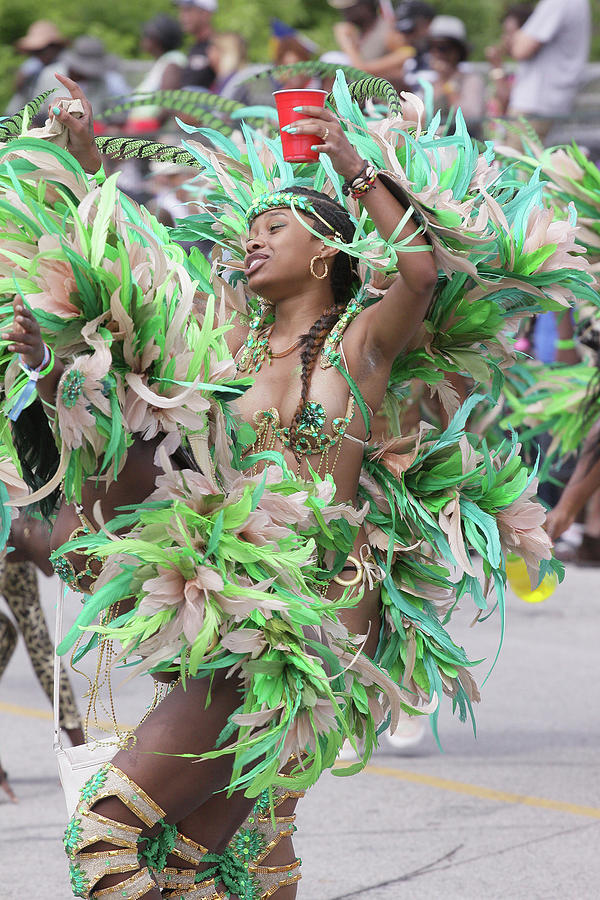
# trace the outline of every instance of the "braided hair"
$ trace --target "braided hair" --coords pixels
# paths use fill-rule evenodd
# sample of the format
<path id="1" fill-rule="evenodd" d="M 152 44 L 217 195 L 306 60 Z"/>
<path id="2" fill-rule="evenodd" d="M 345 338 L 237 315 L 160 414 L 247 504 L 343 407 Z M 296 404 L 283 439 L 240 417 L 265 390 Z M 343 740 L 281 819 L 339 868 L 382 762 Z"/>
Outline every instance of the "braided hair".
<path id="1" fill-rule="evenodd" d="M 290 445 L 293 450 L 295 437 L 306 407 L 312 374 L 320 352 L 329 333 L 345 310 L 359 284 L 358 272 L 350 256 L 341 250 L 334 257 L 331 270 L 331 283 L 334 299 L 333 304 L 324 311 L 307 333 L 301 336 L 301 397 L 290 425 Z M 290 188 L 290 192 L 310 199 L 317 213 L 348 243 L 352 240 L 354 233 L 354 226 L 348 212 L 338 203 L 326 195 L 310 189 Z M 331 237 L 332 233 L 323 222 L 307 212 L 302 213 L 312 219 L 314 230 L 327 237 Z"/>

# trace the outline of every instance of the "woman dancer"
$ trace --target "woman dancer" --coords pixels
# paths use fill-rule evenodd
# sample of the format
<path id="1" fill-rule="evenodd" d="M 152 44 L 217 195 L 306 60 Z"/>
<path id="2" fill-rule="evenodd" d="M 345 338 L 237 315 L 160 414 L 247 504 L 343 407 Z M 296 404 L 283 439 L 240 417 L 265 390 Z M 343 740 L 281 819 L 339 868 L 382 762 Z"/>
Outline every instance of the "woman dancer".
<path id="1" fill-rule="evenodd" d="M 338 234 L 351 241 L 354 228 L 346 212 L 327 196 L 306 190 L 266 201 L 250 222 L 245 265 L 250 287 L 273 306 L 274 323 L 265 330 L 265 354 L 271 365 L 243 363 L 243 368 L 254 369 L 255 382 L 240 402 L 241 416 L 264 436 L 268 428 L 270 448 L 278 450 L 302 477 L 310 464 L 322 475 L 335 474 L 337 501 L 355 502 L 365 442 L 368 436 L 349 384 L 336 367 L 321 368 L 318 363 L 327 337 L 349 305 L 358 282 L 349 257 L 306 229 L 297 216 L 328 238 Z M 176 688 L 138 730 L 135 750 L 118 752 L 113 761 L 121 785 L 94 805 L 93 814 L 112 821 L 113 830 L 141 827 L 143 836 L 150 836 L 158 817 L 175 824 L 183 836 L 213 853 L 222 852 L 249 812 L 253 803 L 238 792 L 229 799 L 214 794 L 229 782 L 232 766 L 224 759 L 198 765 L 168 754 L 185 752 L 199 755 L 212 749 L 228 719 L 240 704 L 236 682 L 217 675 L 211 685 L 203 678 Z M 380 408 L 393 362 L 419 326 L 430 301 L 438 273 L 423 235 L 414 235 L 414 243 L 426 251 L 400 255 L 399 274 L 378 304 L 360 313 L 335 342 L 345 366 L 371 411 Z M 147 444 L 129 458 L 116 483 L 106 494 L 88 485 L 84 490 L 83 515 L 93 521 L 93 503 L 101 499 L 105 516 L 111 507 L 142 501 L 151 494 L 158 471 L 152 465 L 155 447 Z M 327 138 L 320 151 L 328 154 L 337 172 L 351 184 L 365 169 L 332 112 L 309 107 L 296 130 Z M 384 238 L 393 234 L 406 211 L 380 180 L 373 178 L 362 200 Z M 96 882 L 93 895 L 158 898 L 162 895 L 141 863 L 136 873 L 105 875 Z M 368 635 L 365 652 L 374 653 L 379 631 L 379 587 L 367 590 L 357 606 L 344 613 L 343 622 L 353 634 Z M 34 316 L 17 302 L 15 323 L 24 331 L 9 333 L 12 348 L 33 370 L 41 365 L 45 351 Z M 52 535 L 53 547 L 61 547 L 81 524 L 81 513 L 63 504 Z M 133 782 L 149 797 L 147 821 L 141 821 L 128 797 L 125 804 L 119 790 Z M 43 401 L 54 404 L 63 366 L 59 360 L 37 386 Z M 123 844 L 110 842 L 108 825 L 96 833 L 105 840 L 86 847 L 86 853 L 99 853 L 104 861 Z M 279 866 L 295 862 L 290 838 L 280 842 L 267 864 Z M 75 121 L 64 111 L 58 118 L 80 136 L 92 117 L 88 107 L 85 118 Z M 231 351 L 238 358 L 248 334 L 238 327 L 227 336 Z M 323 408 L 331 431 L 314 431 L 309 417 Z M 297 892 L 283 871 L 278 899 L 291 900 Z M 189 893 L 189 897 L 219 897 L 219 888 L 208 884 Z M 361 527 L 352 556 L 357 559 L 367 539 Z M 410 220 L 398 238 L 413 236 L 417 227 Z M 334 584 L 328 596 L 339 597 L 345 588 Z M 290 816 L 294 802 L 290 800 L 286 809 L 277 811 Z M 303 208 L 296 210 L 294 199 L 302 197 Z M 279 419 L 264 420 L 276 409 Z M 205 705 L 210 688 L 211 706 Z"/>
<path id="2" fill-rule="evenodd" d="M 163 677 L 179 672 L 183 679 L 137 730 L 135 747 L 122 751 L 87 784 L 64 839 L 78 896 L 99 896 L 219 898 L 222 882 L 233 897 L 293 897 L 299 874 L 290 839 L 297 796 L 336 758 L 344 736 L 365 737 L 364 764 L 385 721 L 387 705 L 429 713 L 445 691 L 465 717 L 477 696 L 467 657 L 442 628 L 458 580 L 435 561 L 448 558 L 465 570 L 459 585 L 486 608 L 466 547 L 477 546 L 501 598 L 503 554 L 517 545 L 531 563 L 550 553 L 537 525 L 517 528 L 511 515 L 532 505 L 526 476 L 515 453 L 487 455 L 468 443 L 462 427 L 475 396 L 438 440 L 419 435 L 364 460 L 371 411 L 380 406 L 395 356 L 420 326 L 438 276 L 432 252 L 391 180 L 357 156 L 333 112 L 307 108 L 296 130 L 321 136 L 333 179 L 362 203 L 381 234 L 365 233 L 331 197 L 298 185 L 248 196 L 249 178 L 265 186 L 255 149 L 247 146 L 251 168 L 196 147 L 240 202 L 233 210 L 224 201 L 198 221 L 228 250 L 233 273 L 242 207 L 248 232 L 242 275 L 264 301 L 249 325 L 234 282 L 213 277 L 197 254 L 186 261 L 206 296 L 201 330 L 187 314 L 191 288 L 179 248 L 159 245 L 148 220 L 123 199 L 115 206 L 114 179 L 91 187 L 66 154 L 53 153 L 67 172 L 23 167 L 23 202 L 60 235 L 48 241 L 31 225 L 10 254 L 12 285 L 22 283 L 62 361 L 54 361 L 41 339 L 36 317 L 17 298 L 16 323 L 6 338 L 37 378 L 40 398 L 56 423 L 62 458 L 52 485 L 63 475 L 65 498 L 54 529 L 55 568 L 72 585 L 93 591 L 77 622 L 85 630 L 103 610 L 115 609 L 99 630 L 122 641 L 126 658 L 142 656 L 143 667 Z M 434 219 L 439 198 L 441 229 L 453 249 L 461 222 L 490 278 L 489 294 L 496 298 L 499 274 L 488 267 L 500 251 L 471 197 L 461 200 L 473 179 L 487 179 L 503 195 L 487 158 L 478 159 L 468 136 L 459 135 L 457 153 L 467 153 L 468 171 L 446 155 L 431 155 L 451 162 L 443 184 L 455 183 L 454 199 L 432 195 L 419 151 L 410 162 Z M 81 120 L 57 111 L 88 171 L 98 168 L 91 137 L 91 109 L 75 85 L 65 82 L 84 107 Z M 353 262 L 357 255 L 399 269 L 377 303 L 368 307 Z M 227 338 L 241 377 L 235 379 L 220 325 L 212 329 L 213 291 L 240 313 Z M 69 184 L 70 219 L 60 193 L 50 192 L 51 215 L 40 209 L 38 178 Z M 46 289 L 48 243 L 67 256 L 53 294 Z M 238 403 L 245 426 L 228 419 L 218 395 L 241 394 Z M 478 288 L 478 335 L 498 325 Z M 469 350 L 459 360 L 472 363 L 473 329 L 459 330 Z M 429 231 L 446 272 L 452 256 Z M 127 508 L 96 535 L 95 526 L 127 503 Z M 187 455 L 167 457 L 179 445 L 183 430 Z M 22 394 L 7 377 L 7 392 L 18 403 Z M 380 581 L 384 579 L 385 619 L 380 621 Z M 462 273 L 452 296 L 463 303 Z M 426 359 L 435 359 L 433 337 L 428 338 Z M 6 190 L 12 198 L 15 177 L 6 177 Z M 368 658 L 376 651 L 384 671 Z M 76 269 L 78 291 L 68 285 Z"/>

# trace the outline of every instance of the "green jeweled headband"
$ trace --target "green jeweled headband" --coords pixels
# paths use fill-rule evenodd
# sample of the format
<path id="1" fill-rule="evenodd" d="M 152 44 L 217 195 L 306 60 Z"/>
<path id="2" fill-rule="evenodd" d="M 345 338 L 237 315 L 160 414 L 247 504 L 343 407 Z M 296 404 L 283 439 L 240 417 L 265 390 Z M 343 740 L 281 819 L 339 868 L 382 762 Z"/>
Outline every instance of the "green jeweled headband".
<path id="1" fill-rule="evenodd" d="M 342 238 L 334 227 L 329 223 L 317 212 L 312 201 L 308 197 L 288 191 L 279 191 L 268 194 L 265 194 L 256 199 L 247 210 L 246 215 L 246 221 L 249 228 L 254 218 L 268 210 L 279 208 L 291 208 L 298 209 L 315 217 L 321 222 L 337 237 Z"/>

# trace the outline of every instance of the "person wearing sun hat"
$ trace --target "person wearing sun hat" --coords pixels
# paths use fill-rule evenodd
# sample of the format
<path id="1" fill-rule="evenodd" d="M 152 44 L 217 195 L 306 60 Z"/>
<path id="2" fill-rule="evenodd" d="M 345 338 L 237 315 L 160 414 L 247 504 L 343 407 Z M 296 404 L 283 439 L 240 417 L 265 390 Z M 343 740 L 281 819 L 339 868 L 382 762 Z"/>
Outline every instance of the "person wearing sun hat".
<path id="1" fill-rule="evenodd" d="M 95 109 L 101 111 L 107 108 L 107 101 L 111 98 L 127 96 L 130 92 L 129 85 L 119 71 L 117 59 L 108 53 L 102 41 L 90 35 L 79 35 L 52 65 L 44 67 L 35 85 L 35 95 L 50 90 L 54 92 L 47 101 L 51 105 L 54 94 L 62 89 L 55 78 L 55 73 L 64 74 L 84 85 L 87 96 L 93 99 Z"/>
<path id="2" fill-rule="evenodd" d="M 410 90 L 418 93 L 420 89 L 419 82 L 421 75 L 427 68 L 427 60 L 428 36 L 430 25 L 436 15 L 436 10 L 431 4 L 420 0 L 404 0 L 395 8 L 395 28 L 397 36 L 402 39 L 404 43 L 414 49 L 414 55 L 406 61 L 403 74 L 405 86 Z"/>
<path id="3" fill-rule="evenodd" d="M 15 93 L 7 105 L 6 114 L 10 115 L 18 110 L 34 96 L 34 87 L 41 71 L 47 65 L 51 64 L 59 55 L 67 42 L 55 24 L 47 20 L 37 20 L 30 25 L 25 35 L 15 43 L 16 50 L 27 57 L 20 66 L 15 77 Z"/>

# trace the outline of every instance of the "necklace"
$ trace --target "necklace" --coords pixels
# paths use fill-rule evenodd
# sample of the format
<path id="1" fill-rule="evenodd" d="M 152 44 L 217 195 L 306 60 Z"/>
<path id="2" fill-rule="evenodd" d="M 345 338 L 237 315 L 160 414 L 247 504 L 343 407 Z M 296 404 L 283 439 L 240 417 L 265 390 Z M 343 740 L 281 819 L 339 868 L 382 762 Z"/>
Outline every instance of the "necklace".
<path id="1" fill-rule="evenodd" d="M 267 334 L 268 350 L 269 356 L 273 358 L 282 358 L 287 356 L 300 346 L 302 339 L 298 338 L 290 347 L 283 351 L 276 352 L 271 349 L 269 341 L 274 325 L 271 329 Z"/>
<path id="2" fill-rule="evenodd" d="M 274 327 L 274 323 L 264 332 L 264 323 L 258 315 L 250 324 L 250 331 L 245 343 L 238 365 L 238 372 L 250 371 L 259 372 L 265 360 L 270 365 L 272 358 L 282 358 L 289 355 L 300 346 L 302 339 L 298 338 L 291 346 L 282 351 L 276 352 L 271 349 L 269 340 Z"/>

